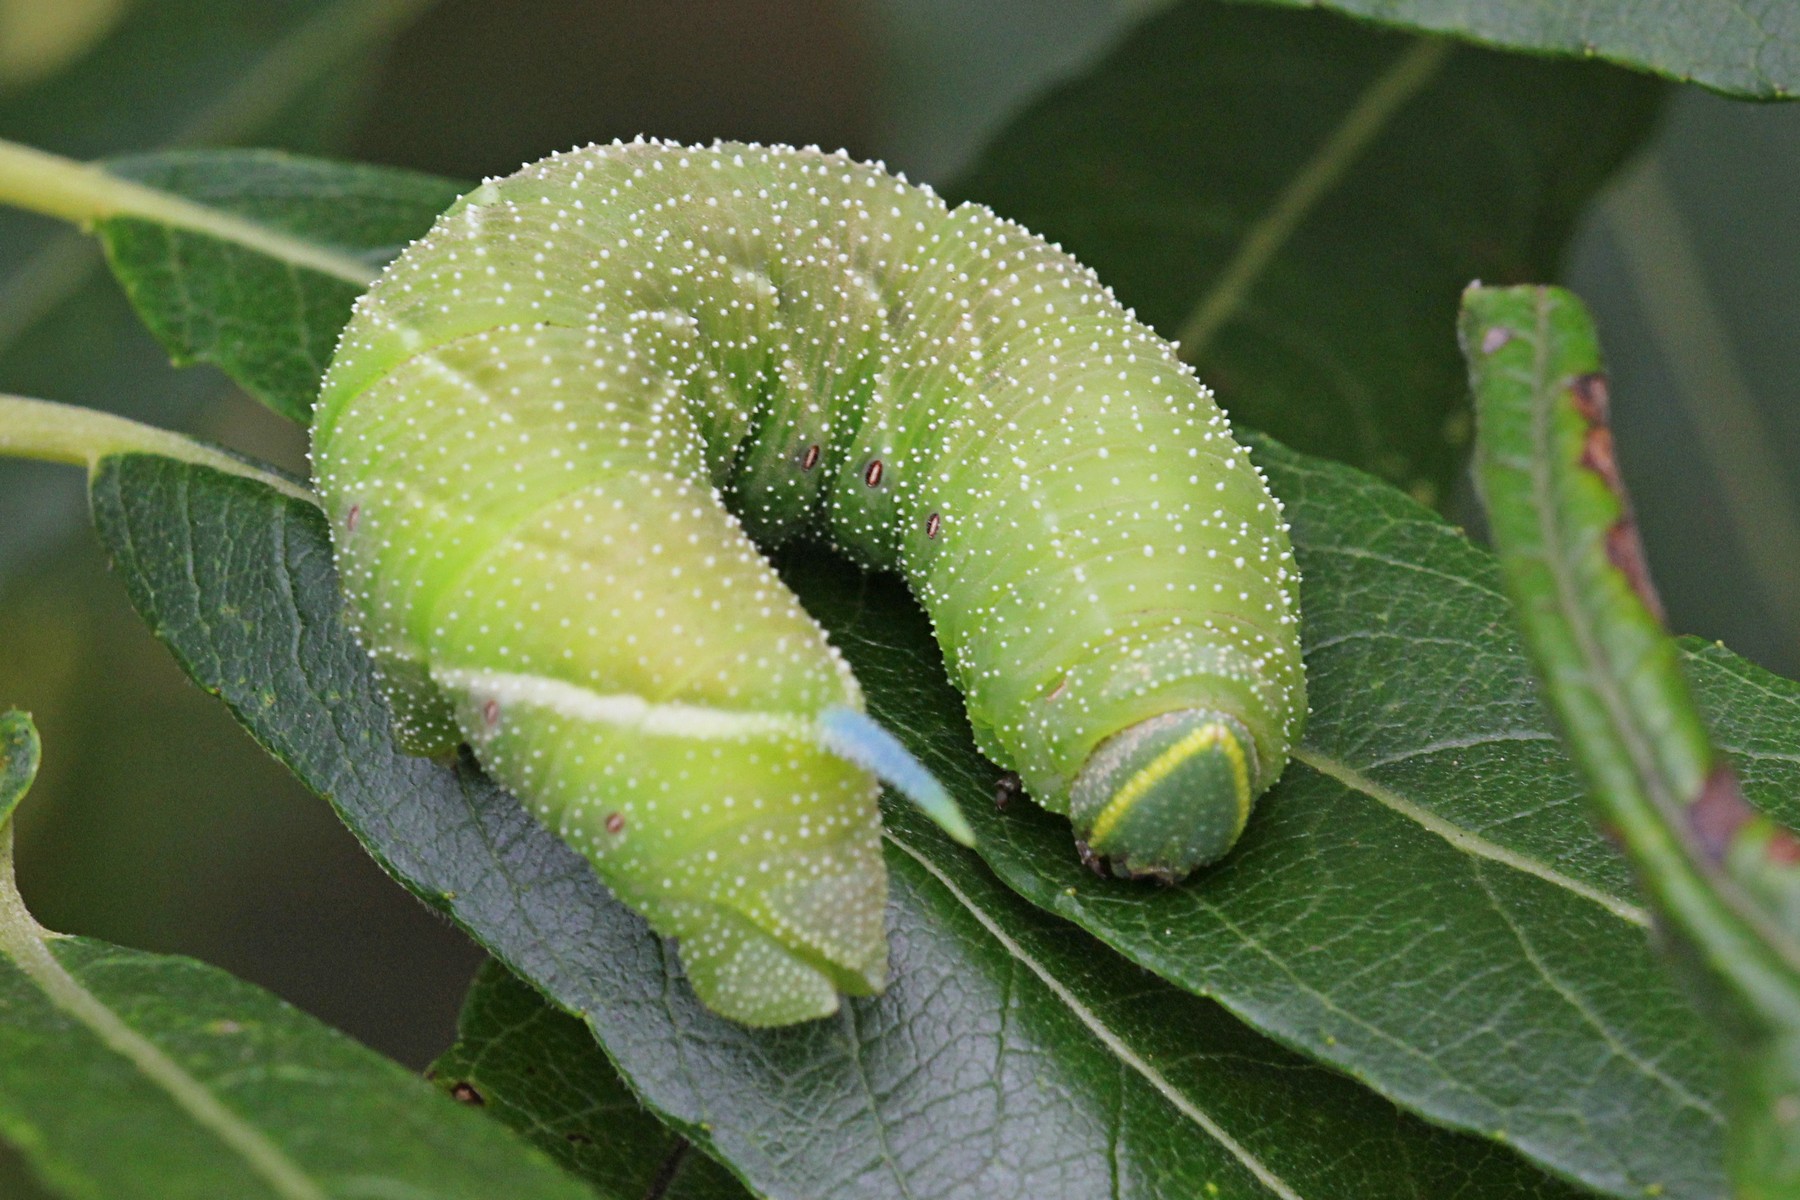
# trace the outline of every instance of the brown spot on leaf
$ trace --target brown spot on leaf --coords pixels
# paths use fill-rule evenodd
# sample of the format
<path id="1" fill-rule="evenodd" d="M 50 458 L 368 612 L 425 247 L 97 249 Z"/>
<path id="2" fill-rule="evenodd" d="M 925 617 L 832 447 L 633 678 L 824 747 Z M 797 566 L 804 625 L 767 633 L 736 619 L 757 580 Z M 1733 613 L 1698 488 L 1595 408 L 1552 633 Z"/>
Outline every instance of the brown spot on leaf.
<path id="1" fill-rule="evenodd" d="M 610 834 L 616 835 L 622 832 L 626 824 L 625 816 L 619 812 L 612 812 L 607 815 L 604 822 L 605 829 Z"/>
<path id="2" fill-rule="evenodd" d="M 1610 490 L 1622 496 L 1623 484 L 1618 471 L 1612 434 L 1609 427 L 1603 424 L 1591 424 L 1585 436 L 1581 464 L 1599 475 Z"/>
<path id="3" fill-rule="evenodd" d="M 1608 531 L 1606 539 L 1608 559 L 1626 576 L 1628 582 L 1654 618 L 1660 623 L 1666 623 L 1665 613 L 1650 576 L 1646 557 L 1633 519 L 1628 515 L 1620 518 Z"/>
<path id="4" fill-rule="evenodd" d="M 1689 826 L 1705 855 L 1715 863 L 1723 862 L 1731 842 L 1748 822 L 1754 818 L 1755 811 L 1744 798 L 1734 773 L 1728 765 L 1719 764 L 1710 773 L 1698 797 L 1689 805 L 1687 815 Z"/>
<path id="5" fill-rule="evenodd" d="M 450 1096 L 458 1102 L 474 1106 L 485 1106 L 485 1099 L 473 1085 L 466 1081 L 460 1081 L 450 1089 Z"/>
<path id="6" fill-rule="evenodd" d="M 1577 377 L 1571 384 L 1571 394 L 1580 413 L 1591 424 L 1603 424 L 1608 422 L 1610 417 L 1610 389 L 1608 380 L 1604 373 L 1594 372 Z"/>
<path id="7" fill-rule="evenodd" d="M 1612 432 L 1607 423 L 1610 407 L 1609 385 L 1605 374 L 1594 372 L 1577 377 L 1571 382 L 1569 390 L 1573 404 L 1588 426 L 1584 439 L 1581 466 L 1595 473 L 1620 504 L 1621 514 L 1606 532 L 1606 551 L 1610 562 L 1623 574 L 1641 601 L 1659 623 L 1665 622 L 1665 612 L 1653 584 L 1629 497 L 1618 468 Z"/>
<path id="8" fill-rule="evenodd" d="M 1714 863 L 1724 863 L 1734 840 L 1742 834 L 1746 827 L 1762 816 L 1744 797 L 1734 773 L 1728 766 L 1721 764 L 1709 775 L 1700 795 L 1688 808 L 1688 823 L 1703 853 Z M 1790 867 L 1800 862 L 1800 839 L 1787 829 L 1776 826 L 1771 831 L 1764 853 L 1767 860 L 1777 866 Z"/>

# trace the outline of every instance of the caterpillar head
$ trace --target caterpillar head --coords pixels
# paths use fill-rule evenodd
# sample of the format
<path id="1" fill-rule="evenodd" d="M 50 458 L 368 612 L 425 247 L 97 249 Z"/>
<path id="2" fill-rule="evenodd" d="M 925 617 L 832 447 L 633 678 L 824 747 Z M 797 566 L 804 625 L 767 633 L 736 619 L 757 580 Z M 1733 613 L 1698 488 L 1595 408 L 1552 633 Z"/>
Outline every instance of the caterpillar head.
<path id="1" fill-rule="evenodd" d="M 1070 815 L 1082 860 L 1101 874 L 1173 882 L 1226 854 L 1241 833 L 1250 812 L 1258 770 L 1254 739 L 1236 719 L 1214 712 L 1186 708 L 1143 720 L 1100 743 L 1077 776 L 1070 793 Z"/>

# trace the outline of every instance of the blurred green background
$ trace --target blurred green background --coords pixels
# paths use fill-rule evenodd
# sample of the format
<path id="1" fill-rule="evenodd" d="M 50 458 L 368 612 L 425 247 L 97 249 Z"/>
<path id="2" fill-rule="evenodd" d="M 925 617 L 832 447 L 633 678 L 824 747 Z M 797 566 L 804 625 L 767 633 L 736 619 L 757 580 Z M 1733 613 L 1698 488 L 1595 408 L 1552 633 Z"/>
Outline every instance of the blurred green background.
<path id="1" fill-rule="evenodd" d="M 842 146 L 927 180 L 949 183 L 1001 121 L 1101 52 L 1155 0 L 308 0 L 0 0 L 0 135 L 84 158 L 177 144 L 255 144 L 364 159 L 473 179 L 577 143 L 644 133 L 696 141 L 724 137 Z M 20 818 L 19 876 L 27 899 L 46 925 L 151 949 L 194 954 L 263 985 L 404 1062 L 421 1066 L 446 1044 L 477 950 L 384 878 L 334 818 L 241 734 L 222 708 L 189 685 L 133 615 L 86 526 L 80 473 L 0 459 L 0 705 L 32 710 L 46 741 L 44 774 Z M 1766 238 L 1800 222 L 1800 109 L 1736 104 L 1683 88 L 1650 148 L 1588 215 L 1564 277 L 1594 305 L 1612 361 L 1620 453 L 1675 628 L 1725 642 L 1781 674 L 1800 675 L 1800 329 L 1800 240 Z M 176 371 L 138 325 L 86 239 L 45 221 L 0 211 L 0 390 L 92 405 L 200 434 L 300 469 L 302 438 L 209 369 Z M 1475 522 L 1467 494 L 1452 501 L 1452 516 Z"/>

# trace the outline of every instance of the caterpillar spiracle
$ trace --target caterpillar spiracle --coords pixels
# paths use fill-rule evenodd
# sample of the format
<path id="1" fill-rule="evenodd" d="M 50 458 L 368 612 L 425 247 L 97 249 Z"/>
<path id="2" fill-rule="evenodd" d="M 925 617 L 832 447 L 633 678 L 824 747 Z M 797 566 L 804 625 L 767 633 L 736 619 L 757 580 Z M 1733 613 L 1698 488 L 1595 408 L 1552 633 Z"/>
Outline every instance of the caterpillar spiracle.
<path id="1" fill-rule="evenodd" d="M 354 629 L 377 664 L 404 745 L 423 754 L 470 744 L 479 762 L 592 863 L 611 890 L 679 944 L 686 975 L 706 1005 L 747 1024 L 783 1024 L 830 1014 L 843 994 L 879 991 L 887 973 L 877 778 L 954 821 L 936 781 L 867 716 L 853 674 L 758 550 L 804 535 L 823 539 L 868 567 L 900 573 L 929 614 L 980 747 L 1046 808 L 1070 815 L 1082 856 L 1112 874 L 1176 879 L 1230 849 L 1259 793 L 1280 776 L 1305 711 L 1294 563 L 1279 505 L 1192 370 L 1061 249 L 973 203 L 950 208 L 935 193 L 839 153 L 719 142 L 705 148 L 639 140 L 560 153 L 472 190 L 396 260 L 357 305 L 324 381 L 311 446 Z"/>

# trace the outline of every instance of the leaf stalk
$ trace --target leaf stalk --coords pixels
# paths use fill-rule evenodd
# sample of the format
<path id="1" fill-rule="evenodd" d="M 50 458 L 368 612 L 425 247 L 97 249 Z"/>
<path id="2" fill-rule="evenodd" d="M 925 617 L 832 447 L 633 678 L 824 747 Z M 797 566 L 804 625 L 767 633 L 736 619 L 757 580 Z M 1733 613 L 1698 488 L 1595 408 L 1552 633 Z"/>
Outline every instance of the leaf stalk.
<path id="1" fill-rule="evenodd" d="M 151 454 L 208 467 L 260 482 L 290 497 L 317 504 L 317 497 L 308 489 L 279 474 L 187 436 L 89 408 L 24 397 L 0 394 L 0 455 L 86 466 L 91 477 L 103 459 L 122 454 Z"/>

